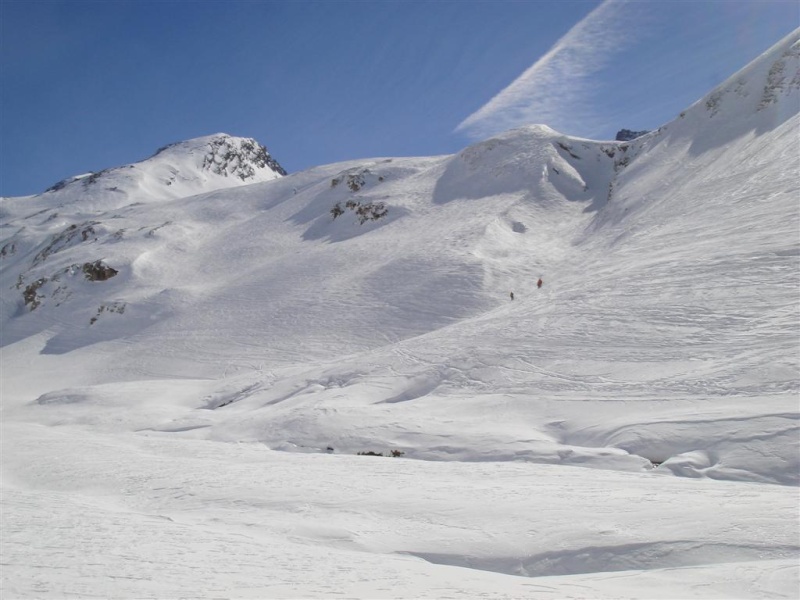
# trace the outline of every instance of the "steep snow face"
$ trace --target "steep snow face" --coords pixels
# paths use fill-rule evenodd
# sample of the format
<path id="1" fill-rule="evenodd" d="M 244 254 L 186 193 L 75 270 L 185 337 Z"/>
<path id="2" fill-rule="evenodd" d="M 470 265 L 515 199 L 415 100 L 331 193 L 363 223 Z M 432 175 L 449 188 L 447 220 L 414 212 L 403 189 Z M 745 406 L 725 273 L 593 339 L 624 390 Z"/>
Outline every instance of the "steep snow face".
<path id="1" fill-rule="evenodd" d="M 790 596 L 796 592 L 798 448 L 800 228 L 798 39 L 796 32 L 661 129 L 628 142 L 600 142 L 567 137 L 544 126 L 521 127 L 449 156 L 351 161 L 279 177 L 257 146 L 214 136 L 170 146 L 143 163 L 80 179 L 37 197 L 0 200 L 0 271 L 4 431 L 15 510 L 13 564 L 51 564 L 52 555 L 71 556 L 68 545 L 38 545 L 37 516 L 69 496 L 83 509 L 86 489 L 114 500 L 60 516 L 81 531 L 110 530 L 109 540 L 167 531 L 208 551 L 173 573 L 193 593 L 202 572 L 204 592 L 232 588 L 206 567 L 218 562 L 249 581 L 248 562 L 229 559 L 257 523 L 263 536 L 246 548 L 268 565 L 278 562 L 274 548 L 294 558 L 275 570 L 295 595 L 326 595 L 329 575 L 314 577 L 312 564 L 336 565 L 336 588 L 372 595 L 388 586 L 400 596 L 429 596 L 456 587 L 466 597 L 500 589 L 517 598 L 539 593 L 509 575 L 547 578 L 553 597 L 566 597 L 577 579 L 588 597 L 644 595 L 656 587 L 673 597 L 716 595 Z M 131 559 L 103 551 L 100 572 L 140 572 L 148 557 Z M 32 565 L 11 589 L 19 596 L 36 596 L 42 576 Z M 366 581 L 385 564 L 395 570 L 379 584 L 358 588 L 337 568 L 343 564 Z M 129 596 L 155 595 L 138 580 L 130 576 Z M 97 595 L 66 577 L 57 589 Z M 431 576 L 443 583 L 420 589 L 407 583 Z M 358 457 L 361 452 L 392 454 L 407 460 Z M 611 584 L 598 573 L 628 569 Z"/>

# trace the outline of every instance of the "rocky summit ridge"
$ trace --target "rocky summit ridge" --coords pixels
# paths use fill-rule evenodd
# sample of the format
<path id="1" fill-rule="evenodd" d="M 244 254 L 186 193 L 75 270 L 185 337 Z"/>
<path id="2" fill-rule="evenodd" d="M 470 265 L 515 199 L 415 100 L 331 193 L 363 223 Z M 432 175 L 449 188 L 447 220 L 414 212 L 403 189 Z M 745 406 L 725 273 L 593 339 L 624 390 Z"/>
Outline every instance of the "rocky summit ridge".
<path id="1" fill-rule="evenodd" d="M 251 138 L 234 137 L 223 132 L 166 145 L 159 149 L 151 157 L 139 162 L 74 176 L 63 180 L 45 190 L 44 195 L 59 192 L 61 198 L 71 200 L 89 195 L 95 200 L 101 200 L 103 196 L 109 197 L 106 202 L 100 202 L 105 207 L 115 204 L 113 196 L 137 194 L 144 188 L 151 199 L 172 198 L 275 179 L 287 175 L 286 171 L 262 144 Z"/>

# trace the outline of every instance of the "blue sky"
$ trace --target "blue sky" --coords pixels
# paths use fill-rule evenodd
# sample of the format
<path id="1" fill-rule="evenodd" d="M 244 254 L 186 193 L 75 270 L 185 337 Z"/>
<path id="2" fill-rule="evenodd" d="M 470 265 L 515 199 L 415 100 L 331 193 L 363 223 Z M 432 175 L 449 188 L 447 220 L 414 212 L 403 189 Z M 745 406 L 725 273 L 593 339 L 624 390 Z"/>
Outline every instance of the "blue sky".
<path id="1" fill-rule="evenodd" d="M 167 143 L 218 132 L 257 138 L 288 171 L 354 158 L 452 153 L 490 134 L 526 123 L 543 123 L 569 134 L 607 140 L 620 128 L 645 129 L 657 128 L 800 25 L 800 5 L 796 0 L 712 1 L 695 0 L 361 1 L 158 0 L 112 1 L 0 0 L 0 195 L 35 194 L 67 176 L 141 160 Z"/>

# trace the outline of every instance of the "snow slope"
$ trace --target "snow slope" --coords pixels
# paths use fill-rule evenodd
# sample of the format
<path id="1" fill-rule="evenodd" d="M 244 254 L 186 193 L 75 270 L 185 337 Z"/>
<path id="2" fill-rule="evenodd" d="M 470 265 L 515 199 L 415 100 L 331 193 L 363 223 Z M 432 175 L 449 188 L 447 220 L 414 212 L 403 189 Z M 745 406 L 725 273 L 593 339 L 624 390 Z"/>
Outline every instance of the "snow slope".
<path id="1" fill-rule="evenodd" d="M 544 126 L 524 127 L 474 145 L 453 156 L 375 159 L 323 166 L 287 176 L 258 143 L 220 134 L 171 146 L 144 162 L 67 182 L 39 196 L 0 199 L 3 438 L 3 591 L 11 597 L 572 597 L 796 597 L 798 582 L 798 336 L 800 32 L 795 32 L 665 126 L 631 142 L 601 142 L 567 137 Z"/>

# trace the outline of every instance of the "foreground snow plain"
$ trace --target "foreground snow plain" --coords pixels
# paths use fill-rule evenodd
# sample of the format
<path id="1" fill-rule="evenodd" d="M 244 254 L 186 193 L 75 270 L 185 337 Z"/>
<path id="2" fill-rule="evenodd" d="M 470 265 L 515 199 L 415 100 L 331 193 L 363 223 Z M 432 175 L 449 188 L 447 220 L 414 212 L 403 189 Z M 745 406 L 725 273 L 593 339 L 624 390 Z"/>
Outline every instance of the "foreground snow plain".
<path id="1" fill-rule="evenodd" d="M 209 175 L 206 148 L 242 143 L 220 135 L 179 144 L 144 162 L 73 182 L 40 196 L 2 201 L 3 595 L 10 598 L 328 598 L 793 598 L 798 596 L 798 358 L 800 266 L 798 36 L 796 32 L 661 129 L 629 143 L 582 141 L 538 125 L 516 130 L 444 157 L 379 159 L 324 166 L 286 177 L 229 162 Z M 119 272 L 105 281 L 86 281 L 79 266 L 101 260 Z M 348 201 L 387 214 L 360 224 Z"/>

